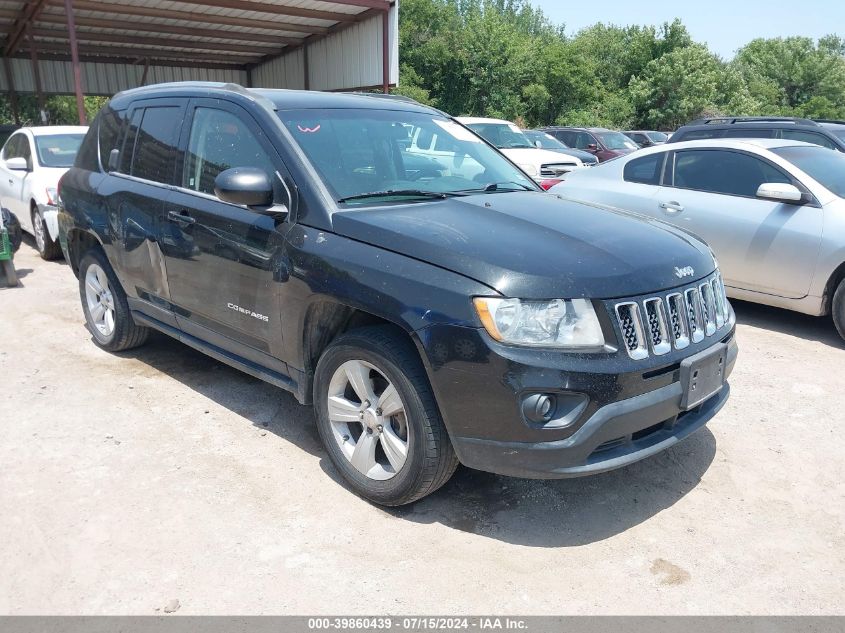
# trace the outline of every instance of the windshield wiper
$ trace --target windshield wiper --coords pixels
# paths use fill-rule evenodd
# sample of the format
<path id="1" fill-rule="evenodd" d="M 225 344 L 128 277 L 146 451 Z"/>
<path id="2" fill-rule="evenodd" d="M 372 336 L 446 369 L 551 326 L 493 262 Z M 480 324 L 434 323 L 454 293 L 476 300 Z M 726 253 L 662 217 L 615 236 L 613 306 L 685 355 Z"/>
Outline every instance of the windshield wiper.
<path id="1" fill-rule="evenodd" d="M 536 191 L 525 184 L 513 181 L 502 181 L 504 182 L 491 183 L 482 188 L 474 189 L 469 189 L 459 190 L 459 194 L 472 194 L 496 192 L 531 191 Z M 509 187 L 501 187 L 501 185 L 514 185 L 520 189 Z"/>
<path id="2" fill-rule="evenodd" d="M 401 190 L 392 190 L 376 191 L 352 195 L 336 200 L 341 203 L 353 200 L 381 197 L 398 196 L 415 196 L 436 199 L 445 199 L 449 194 L 442 192 L 412 189 L 405 189 Z"/>

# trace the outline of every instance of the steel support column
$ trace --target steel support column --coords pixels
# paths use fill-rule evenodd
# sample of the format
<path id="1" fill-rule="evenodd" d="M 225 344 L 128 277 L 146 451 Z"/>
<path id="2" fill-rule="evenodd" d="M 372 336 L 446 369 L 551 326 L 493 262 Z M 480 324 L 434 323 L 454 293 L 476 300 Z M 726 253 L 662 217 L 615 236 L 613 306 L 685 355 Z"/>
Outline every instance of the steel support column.
<path id="1" fill-rule="evenodd" d="M 9 100 L 13 118 L 16 125 L 20 125 L 20 116 L 17 95 L 15 88 L 13 73 L 9 57 L 3 56 L 3 64 L 7 82 Z"/>
<path id="2" fill-rule="evenodd" d="M 382 89 L 385 94 L 389 93 L 390 65 L 389 29 L 389 9 L 382 12 L 382 45 L 383 49 L 382 53 Z"/>
<path id="3" fill-rule="evenodd" d="M 76 98 L 79 121 L 80 125 L 87 125 L 87 120 L 85 111 L 81 73 L 81 69 L 78 50 L 75 24 L 73 10 L 73 0 L 64 0 L 72 63 L 74 79 L 74 86 Z"/>
<path id="4" fill-rule="evenodd" d="M 30 50 L 30 55 L 34 84 L 41 121 L 41 124 L 48 124 L 46 104 L 41 80 L 39 63 L 36 49 L 32 34 L 32 28 L 30 23 L 27 23 L 26 28 L 28 45 Z"/>

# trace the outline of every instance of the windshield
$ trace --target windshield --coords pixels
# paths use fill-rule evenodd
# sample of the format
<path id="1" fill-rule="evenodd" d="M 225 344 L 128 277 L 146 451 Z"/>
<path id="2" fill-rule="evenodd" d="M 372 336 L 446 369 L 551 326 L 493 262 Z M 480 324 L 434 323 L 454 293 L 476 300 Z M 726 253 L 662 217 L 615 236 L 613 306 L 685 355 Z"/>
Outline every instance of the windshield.
<path id="1" fill-rule="evenodd" d="M 668 135 L 662 132 L 656 131 L 652 131 L 650 132 L 646 132 L 646 134 L 653 142 L 658 143 L 662 143 L 668 141 Z"/>
<path id="2" fill-rule="evenodd" d="M 790 146 L 786 147 L 771 148 L 772 152 L 787 160 L 803 171 L 837 196 L 845 198 L 845 154 L 838 152 L 832 152 L 826 148 L 818 146 Z"/>
<path id="3" fill-rule="evenodd" d="M 619 132 L 598 132 L 594 134 L 599 137 L 606 148 L 612 150 L 637 149 L 640 148 L 636 143 L 621 133 Z"/>
<path id="4" fill-rule="evenodd" d="M 533 144 L 540 143 L 540 148 L 554 150 L 565 149 L 569 149 L 569 147 L 556 138 L 544 132 L 531 131 L 527 131 L 523 133 Z"/>
<path id="5" fill-rule="evenodd" d="M 349 204 L 437 199 L 432 193 L 457 194 L 536 189 L 536 185 L 495 150 L 484 143 L 476 136 L 448 118 L 434 114 L 397 110 L 357 109 L 308 109 L 280 111 L 279 116 L 337 201 L 345 201 Z"/>
<path id="6" fill-rule="evenodd" d="M 54 134 L 35 137 L 35 145 L 39 164 L 46 167 L 71 167 L 84 137 L 84 134 Z"/>
<path id="7" fill-rule="evenodd" d="M 506 123 L 472 123 L 466 125 L 471 129 L 477 133 L 490 143 L 500 149 L 506 149 L 529 148 L 534 147 L 527 137 L 519 128 L 512 124 Z"/>

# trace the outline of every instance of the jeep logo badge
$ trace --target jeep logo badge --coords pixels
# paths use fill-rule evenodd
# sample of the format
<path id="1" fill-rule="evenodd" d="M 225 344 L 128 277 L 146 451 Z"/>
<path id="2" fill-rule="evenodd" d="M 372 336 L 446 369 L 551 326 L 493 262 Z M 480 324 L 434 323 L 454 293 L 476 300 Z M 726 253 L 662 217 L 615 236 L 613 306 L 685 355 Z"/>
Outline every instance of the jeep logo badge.
<path id="1" fill-rule="evenodd" d="M 694 270 L 691 266 L 687 266 L 682 268 L 678 267 L 674 267 L 674 273 L 678 278 L 682 278 L 694 275 Z"/>

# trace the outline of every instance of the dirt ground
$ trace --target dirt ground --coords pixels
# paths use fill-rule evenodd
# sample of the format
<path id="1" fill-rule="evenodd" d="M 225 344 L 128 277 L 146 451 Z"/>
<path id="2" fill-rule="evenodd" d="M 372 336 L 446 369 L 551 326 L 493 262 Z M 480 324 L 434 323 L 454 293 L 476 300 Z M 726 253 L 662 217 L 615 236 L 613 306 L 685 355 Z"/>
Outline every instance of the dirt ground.
<path id="1" fill-rule="evenodd" d="M 134 352 L 114 355 L 96 349 L 83 325 L 76 281 L 66 264 L 40 261 L 30 241 L 22 246 L 16 261 L 23 287 L 0 292 L 0 614 L 154 614 L 177 608 L 179 614 L 765 614 L 845 614 L 845 349 L 830 321 L 737 302 L 740 353 L 729 403 L 709 425 L 672 450 L 623 470 L 586 479 L 545 482 L 512 479 L 461 469 L 442 491 L 410 507 L 386 512 L 345 491 L 319 443 L 311 411 L 286 394 L 160 335 Z"/>

